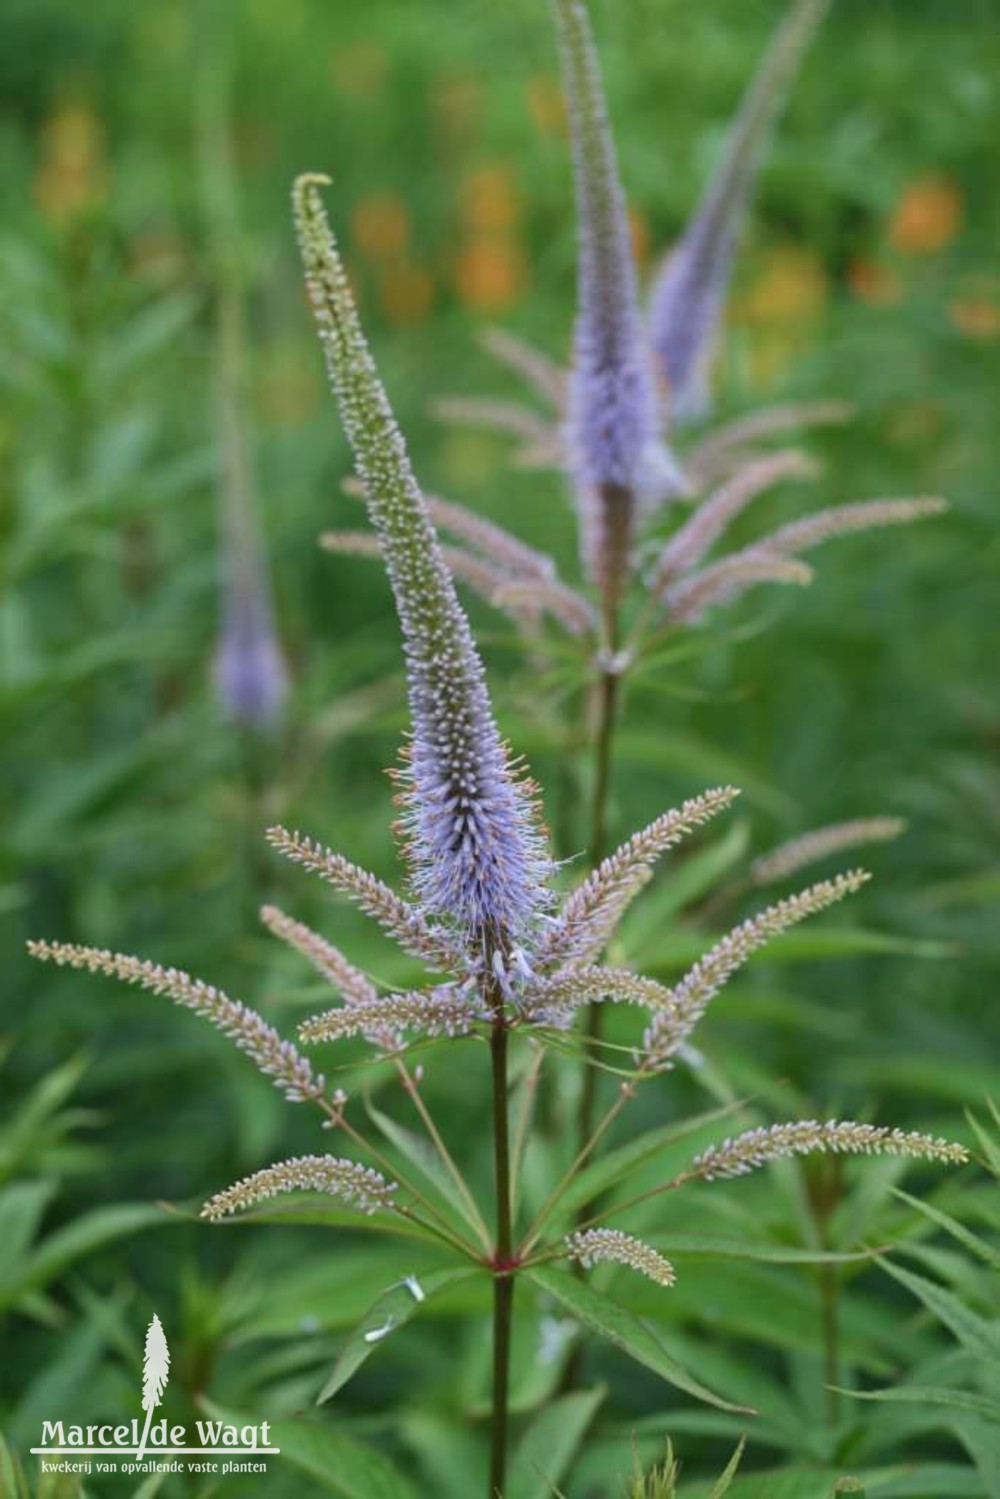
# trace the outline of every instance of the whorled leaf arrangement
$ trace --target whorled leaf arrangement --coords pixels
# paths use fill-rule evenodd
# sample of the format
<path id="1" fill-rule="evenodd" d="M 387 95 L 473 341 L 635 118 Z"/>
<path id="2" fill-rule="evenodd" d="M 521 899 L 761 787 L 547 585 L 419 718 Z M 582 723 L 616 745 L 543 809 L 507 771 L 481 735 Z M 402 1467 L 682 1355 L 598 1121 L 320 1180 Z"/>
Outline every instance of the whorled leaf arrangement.
<path id="1" fill-rule="evenodd" d="M 330 1095 L 306 1058 L 254 1011 L 186 972 L 103 950 L 42 941 L 29 944 L 34 957 L 110 976 L 170 998 L 221 1028 L 292 1099 L 318 1105 L 326 1127 L 341 1130 L 364 1159 L 305 1155 L 267 1167 L 210 1198 L 204 1213 L 214 1219 L 293 1191 L 334 1195 L 362 1214 L 385 1212 L 407 1233 L 437 1239 L 494 1276 L 495 1410 L 491 1492 L 502 1491 L 511 1287 L 518 1271 L 546 1259 L 614 1260 L 670 1285 L 673 1270 L 652 1248 L 591 1218 L 566 1241 L 567 1222 L 557 1228 L 562 1192 L 641 1084 L 675 1062 L 714 997 L 736 970 L 770 939 L 857 890 L 867 876 L 854 872 L 815 885 L 753 916 L 713 945 L 681 981 L 669 986 L 597 961 L 620 921 L 664 854 L 732 804 L 733 788 L 713 789 L 654 820 L 599 863 L 558 905 L 555 873 L 531 793 L 516 775 L 495 724 L 481 664 L 388 402 L 363 339 L 341 261 L 319 202 L 319 178 L 308 176 L 295 185 L 295 211 L 311 297 L 334 388 L 388 570 L 403 631 L 412 722 L 412 751 L 405 792 L 411 899 L 309 838 L 276 827 L 269 835 L 272 846 L 360 907 L 407 953 L 424 961 L 427 984 L 385 994 L 324 936 L 272 906 L 261 912 L 265 925 L 329 982 L 335 1004 L 300 1025 L 301 1040 L 309 1044 L 362 1036 L 372 1041 L 381 1065 L 393 1065 L 456 1192 L 447 1211 L 430 1198 L 354 1123 L 344 1093 Z M 595 1000 L 645 1008 L 649 1020 L 634 1063 L 611 1109 L 530 1225 L 518 1232 L 508 1136 L 507 1040 L 524 1032 L 536 1046 L 568 1044 L 563 1029 L 580 1005 Z M 409 1071 L 405 1036 L 422 1045 L 428 1037 L 488 1038 L 492 1070 L 496 1225 L 493 1235 L 419 1093 L 419 1070 Z M 661 1189 L 666 1192 L 691 1180 L 736 1174 L 779 1155 L 814 1150 L 886 1152 L 948 1162 L 965 1158 L 961 1148 L 920 1135 L 859 1124 L 803 1121 L 726 1141 Z"/>

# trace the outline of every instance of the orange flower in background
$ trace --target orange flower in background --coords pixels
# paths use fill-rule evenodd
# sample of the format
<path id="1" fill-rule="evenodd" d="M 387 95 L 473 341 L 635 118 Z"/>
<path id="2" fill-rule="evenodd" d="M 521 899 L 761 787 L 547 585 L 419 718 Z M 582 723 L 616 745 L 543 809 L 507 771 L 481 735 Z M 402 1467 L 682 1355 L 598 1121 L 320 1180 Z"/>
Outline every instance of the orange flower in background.
<path id="1" fill-rule="evenodd" d="M 453 73 L 438 78 L 434 83 L 432 101 L 436 124 L 445 147 L 468 146 L 478 129 L 482 104 L 482 86 L 474 75 L 466 73 Z"/>
<path id="2" fill-rule="evenodd" d="M 385 86 L 389 70 L 389 60 L 385 51 L 372 42 L 363 41 L 344 47 L 337 46 L 331 54 L 330 69 L 335 84 L 339 92 L 355 99 L 369 99 L 379 94 Z"/>
<path id="3" fill-rule="evenodd" d="M 520 214 L 520 200 L 513 172 L 510 167 L 500 164 L 491 164 L 476 168 L 466 176 L 461 187 L 461 205 L 463 216 L 470 229 L 477 232 L 490 233 L 506 232 L 512 229 Z"/>
<path id="4" fill-rule="evenodd" d="M 390 194 L 376 194 L 360 200 L 352 212 L 350 223 L 352 238 L 359 251 L 367 258 L 379 259 L 401 256 L 409 241 L 410 225 L 408 210 L 401 200 Z"/>
<path id="5" fill-rule="evenodd" d="M 931 254 L 941 250 L 953 241 L 960 230 L 963 212 L 962 193 L 953 179 L 940 175 L 919 178 L 905 189 L 894 210 L 889 227 L 889 240 L 895 249 L 905 254 Z"/>
<path id="6" fill-rule="evenodd" d="M 298 343 L 279 346 L 266 352 L 259 373 L 256 393 L 258 410 L 267 421 L 280 427 L 291 428 L 297 427 L 313 416 L 325 397 L 325 385 L 313 367 L 304 363 Z"/>
<path id="7" fill-rule="evenodd" d="M 873 259 L 861 257 L 852 261 L 848 269 L 848 283 L 853 294 L 861 301 L 871 306 L 885 306 L 897 303 L 903 294 L 899 276 L 889 265 Z"/>
<path id="8" fill-rule="evenodd" d="M 995 284 L 981 282 L 971 284 L 968 289 L 948 302 L 947 313 L 951 325 L 967 338 L 985 342 L 993 341 L 1000 337 L 1000 288 Z"/>
<path id="9" fill-rule="evenodd" d="M 560 81 L 554 74 L 538 74 L 528 79 L 525 89 L 528 112 L 536 128 L 541 134 L 564 136 L 567 132 L 567 119 L 565 99 Z"/>
<path id="10" fill-rule="evenodd" d="M 104 201 L 108 192 L 108 172 L 104 126 L 83 104 L 68 103 L 60 106 L 43 128 L 41 139 L 41 159 L 34 181 L 34 198 L 41 213 L 53 222 L 62 224 Z"/>
<path id="11" fill-rule="evenodd" d="M 460 250 L 455 269 L 456 286 L 461 300 L 469 307 L 477 311 L 495 313 L 508 309 L 517 301 L 525 285 L 526 273 L 523 254 L 511 240 L 480 236 L 470 239 Z"/>
<path id="12" fill-rule="evenodd" d="M 423 267 L 409 261 L 401 261 L 385 269 L 380 277 L 379 284 L 380 305 L 387 321 L 396 326 L 418 324 L 426 319 L 433 301 L 433 284 L 430 275 Z"/>
<path id="13" fill-rule="evenodd" d="M 647 221 L 644 215 L 636 208 L 629 208 L 628 214 L 633 253 L 638 265 L 643 267 L 649 260 L 651 245 L 651 237 Z"/>
<path id="14" fill-rule="evenodd" d="M 780 245 L 770 249 L 759 259 L 756 276 L 734 305 L 734 322 L 749 333 L 748 357 L 750 378 L 755 385 L 766 385 L 784 373 L 799 352 L 811 342 L 829 300 L 829 276 L 823 261 L 816 252 L 804 246 Z"/>

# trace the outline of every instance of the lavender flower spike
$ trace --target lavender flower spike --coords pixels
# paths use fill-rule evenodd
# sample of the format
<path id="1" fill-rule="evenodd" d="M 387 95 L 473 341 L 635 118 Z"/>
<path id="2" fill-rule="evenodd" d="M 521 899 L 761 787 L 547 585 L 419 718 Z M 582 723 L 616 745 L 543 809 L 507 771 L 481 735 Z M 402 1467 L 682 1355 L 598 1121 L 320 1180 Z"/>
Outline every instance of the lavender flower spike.
<path id="1" fill-rule="evenodd" d="M 583 524 L 585 564 L 605 593 L 616 597 L 625 573 L 634 527 L 636 501 L 662 498 L 685 488 L 676 464 L 660 441 L 653 365 L 642 328 L 628 219 L 602 87 L 599 64 L 584 0 L 554 0 L 573 148 L 579 234 L 578 308 L 573 368 L 568 391 L 568 444 Z"/>
<path id="2" fill-rule="evenodd" d="M 341 415 L 380 541 L 403 632 L 412 722 L 406 817 L 415 887 L 429 915 L 457 922 L 470 938 L 504 946 L 519 941 L 547 905 L 550 866 L 528 785 L 516 780 L 493 717 L 482 666 L 398 427 L 364 339 L 344 270 L 317 189 L 328 179 L 304 175 L 294 184 L 293 203 L 307 285 Z"/>
<path id="3" fill-rule="evenodd" d="M 669 388 L 672 421 L 682 423 L 702 418 L 708 406 L 707 359 L 719 322 L 738 237 L 768 129 L 781 104 L 787 86 L 802 55 L 828 8 L 829 0 L 796 0 L 780 27 L 748 91 L 728 137 L 722 157 L 683 236 L 662 267 L 654 287 L 650 315 L 650 339 Z"/>
<path id="4" fill-rule="evenodd" d="M 213 666 L 216 691 L 226 713 L 234 722 L 254 728 L 265 728 L 279 719 L 288 689 L 287 671 L 276 635 L 266 577 L 259 569 L 236 566 L 236 574 L 226 586 L 221 632 Z"/>

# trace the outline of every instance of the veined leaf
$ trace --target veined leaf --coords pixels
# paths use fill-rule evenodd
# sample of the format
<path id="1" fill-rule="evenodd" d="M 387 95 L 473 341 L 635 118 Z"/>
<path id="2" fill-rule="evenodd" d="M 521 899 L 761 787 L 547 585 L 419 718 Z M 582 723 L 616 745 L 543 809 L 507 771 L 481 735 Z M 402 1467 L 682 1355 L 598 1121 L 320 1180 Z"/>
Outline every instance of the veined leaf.
<path id="1" fill-rule="evenodd" d="M 417 1492 L 410 1482 L 384 1455 L 329 1426 L 318 1422 L 280 1419 L 271 1422 L 271 1444 L 280 1448 L 282 1463 L 290 1463 L 318 1481 L 326 1491 L 343 1499 L 419 1499 Z M 213 1418 L 239 1425 L 252 1423 L 260 1418 L 227 1410 L 203 1399 L 202 1406 Z"/>
<path id="2" fill-rule="evenodd" d="M 568 1186 L 560 1198 L 559 1209 L 561 1214 L 565 1214 L 605 1192 L 655 1157 L 664 1163 L 664 1184 L 671 1179 L 671 1157 L 664 1154 L 668 1147 L 684 1140 L 701 1129 L 710 1127 L 738 1112 L 745 1105 L 733 1103 L 698 1116 L 654 1129 L 602 1156 L 584 1167 Z M 685 1149 L 683 1160 L 696 1153 L 694 1144 Z"/>
<path id="3" fill-rule="evenodd" d="M 546 1406 L 526 1430 L 515 1451 L 504 1499 L 550 1499 L 573 1459 L 605 1394 L 604 1388 L 565 1395 Z"/>
<path id="4" fill-rule="evenodd" d="M 896 1197 L 905 1202 L 915 1210 L 937 1224 L 966 1247 L 974 1255 L 992 1268 L 1000 1270 L 1000 1253 L 984 1239 L 974 1233 L 952 1216 L 929 1202 L 915 1198 L 901 1189 L 896 1188 L 892 1190 Z"/>
<path id="5" fill-rule="evenodd" d="M 406 1323 L 421 1310 L 423 1303 L 457 1282 L 483 1272 L 466 1266 L 432 1272 L 425 1276 L 410 1278 L 415 1290 L 405 1281 L 390 1287 L 372 1303 L 359 1324 L 352 1332 L 337 1359 L 331 1374 L 317 1398 L 317 1404 L 322 1404 L 342 1389 L 380 1344 L 383 1336 L 388 1336 Z"/>
<path id="6" fill-rule="evenodd" d="M 365 1102 L 366 1112 L 383 1134 L 405 1159 L 419 1171 L 457 1216 L 462 1225 L 470 1225 L 469 1212 L 455 1183 L 427 1139 L 397 1122 L 376 1107 L 366 1098 Z"/>
<path id="7" fill-rule="evenodd" d="M 969 1391 L 944 1387 L 899 1386 L 882 1390 L 866 1391 L 839 1389 L 838 1392 L 856 1399 L 878 1402 L 944 1406 L 968 1411 L 995 1421 L 1000 1421 L 1000 1401 Z"/>
<path id="8" fill-rule="evenodd" d="M 669 1383 L 698 1399 L 723 1410 L 753 1415 L 752 1408 L 733 1404 L 716 1395 L 691 1376 L 670 1356 L 643 1322 L 608 1297 L 572 1276 L 544 1266 L 526 1272 L 536 1285 L 556 1299 L 582 1323 Z"/>
<path id="9" fill-rule="evenodd" d="M 986 1321 L 973 1312 L 954 1294 L 932 1281 L 885 1260 L 882 1264 L 886 1272 L 913 1293 L 954 1335 L 969 1352 L 993 1366 L 1000 1366 L 1000 1325 Z"/>

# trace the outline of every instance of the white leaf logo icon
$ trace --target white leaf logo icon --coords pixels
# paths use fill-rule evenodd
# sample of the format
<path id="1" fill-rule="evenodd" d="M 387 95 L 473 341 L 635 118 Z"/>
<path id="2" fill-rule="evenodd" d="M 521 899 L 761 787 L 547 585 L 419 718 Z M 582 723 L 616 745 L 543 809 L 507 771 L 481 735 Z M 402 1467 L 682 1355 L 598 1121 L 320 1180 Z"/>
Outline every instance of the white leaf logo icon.
<path id="1" fill-rule="evenodd" d="M 144 1353 L 142 1406 L 146 1413 L 145 1425 L 137 1456 L 137 1462 L 142 1460 L 154 1409 L 159 1405 L 168 1380 L 170 1358 L 167 1342 L 158 1316 L 154 1314 L 147 1330 Z"/>

